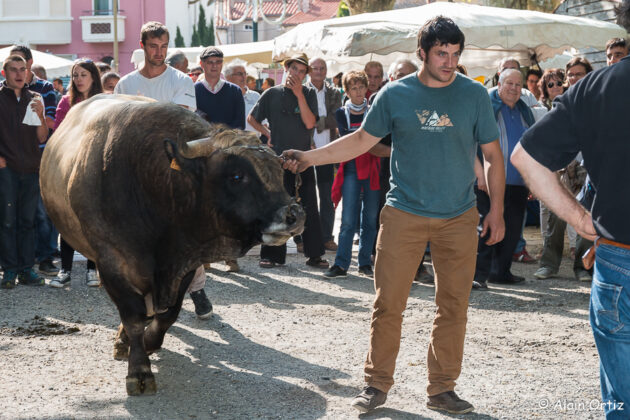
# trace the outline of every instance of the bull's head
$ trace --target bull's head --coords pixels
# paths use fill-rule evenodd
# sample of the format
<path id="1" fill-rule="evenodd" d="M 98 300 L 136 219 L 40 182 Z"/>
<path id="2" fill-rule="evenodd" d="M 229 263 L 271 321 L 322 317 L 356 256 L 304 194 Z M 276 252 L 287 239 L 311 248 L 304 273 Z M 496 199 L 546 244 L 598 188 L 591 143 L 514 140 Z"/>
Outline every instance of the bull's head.
<path id="1" fill-rule="evenodd" d="M 253 242 L 269 245 L 283 245 L 290 237 L 302 232 L 304 226 L 305 214 L 302 206 L 289 197 L 283 185 L 283 172 L 277 155 L 268 147 L 248 142 L 236 142 L 226 147 L 218 147 L 216 137 L 188 141 L 183 144 L 180 151 L 175 141 L 165 140 L 165 148 L 173 170 L 184 172 L 198 173 L 202 180 L 204 195 L 213 202 L 214 207 L 231 225 L 232 230 L 247 238 L 253 232 L 256 236 Z"/>

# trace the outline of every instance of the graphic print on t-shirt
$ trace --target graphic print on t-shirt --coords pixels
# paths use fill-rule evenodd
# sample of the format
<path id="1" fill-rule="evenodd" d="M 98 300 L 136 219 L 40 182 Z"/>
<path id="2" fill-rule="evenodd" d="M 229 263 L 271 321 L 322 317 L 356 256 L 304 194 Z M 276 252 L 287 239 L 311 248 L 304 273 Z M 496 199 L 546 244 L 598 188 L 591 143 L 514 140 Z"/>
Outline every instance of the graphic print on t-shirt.
<path id="1" fill-rule="evenodd" d="M 417 117 L 421 124 L 421 130 L 435 132 L 442 132 L 448 127 L 453 127 L 453 124 L 449 118 L 448 114 L 439 115 L 437 111 L 433 110 L 415 110 Z"/>

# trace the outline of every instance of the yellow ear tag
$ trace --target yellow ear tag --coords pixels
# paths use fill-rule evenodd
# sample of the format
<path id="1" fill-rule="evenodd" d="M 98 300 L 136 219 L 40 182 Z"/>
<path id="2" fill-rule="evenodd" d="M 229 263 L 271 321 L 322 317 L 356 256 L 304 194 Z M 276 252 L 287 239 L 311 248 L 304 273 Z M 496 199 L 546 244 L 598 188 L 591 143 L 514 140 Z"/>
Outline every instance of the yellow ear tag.
<path id="1" fill-rule="evenodd" d="M 178 164 L 175 158 L 173 158 L 171 162 L 170 168 L 177 171 L 181 171 L 181 167 Z"/>

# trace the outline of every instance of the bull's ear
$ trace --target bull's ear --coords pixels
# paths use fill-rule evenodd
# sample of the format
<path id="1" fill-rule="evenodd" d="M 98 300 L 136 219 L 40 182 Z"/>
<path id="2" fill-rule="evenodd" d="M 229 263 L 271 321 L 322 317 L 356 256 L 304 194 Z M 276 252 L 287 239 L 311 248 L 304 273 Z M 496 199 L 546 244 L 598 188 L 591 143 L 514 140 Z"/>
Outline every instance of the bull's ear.
<path id="1" fill-rule="evenodd" d="M 170 166 L 172 170 L 182 171 L 181 167 L 179 163 L 182 159 L 179 153 L 178 147 L 176 143 L 169 139 L 164 139 L 164 146 L 166 154 L 170 162 Z"/>

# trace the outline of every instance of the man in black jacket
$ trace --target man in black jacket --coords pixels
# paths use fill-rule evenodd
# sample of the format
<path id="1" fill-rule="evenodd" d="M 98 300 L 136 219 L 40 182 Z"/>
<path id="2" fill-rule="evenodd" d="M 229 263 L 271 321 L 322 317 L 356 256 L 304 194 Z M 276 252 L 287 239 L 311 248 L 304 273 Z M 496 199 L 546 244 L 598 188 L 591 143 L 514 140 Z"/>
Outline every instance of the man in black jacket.
<path id="1" fill-rule="evenodd" d="M 20 283 L 31 285 L 43 285 L 45 281 L 32 269 L 35 259 L 35 217 L 39 193 L 38 180 L 38 173 L 40 158 L 39 144 L 46 141 L 48 130 L 44 115 L 44 107 L 41 96 L 30 91 L 26 84 L 26 62 L 21 56 L 13 55 L 4 60 L 2 74 L 7 79 L 0 87 L 0 262 L 5 272 L 0 287 L 9 289 L 15 287 L 15 281 L 18 276 Z M 24 120 L 29 106 L 39 119 L 39 125 L 28 125 Z"/>

